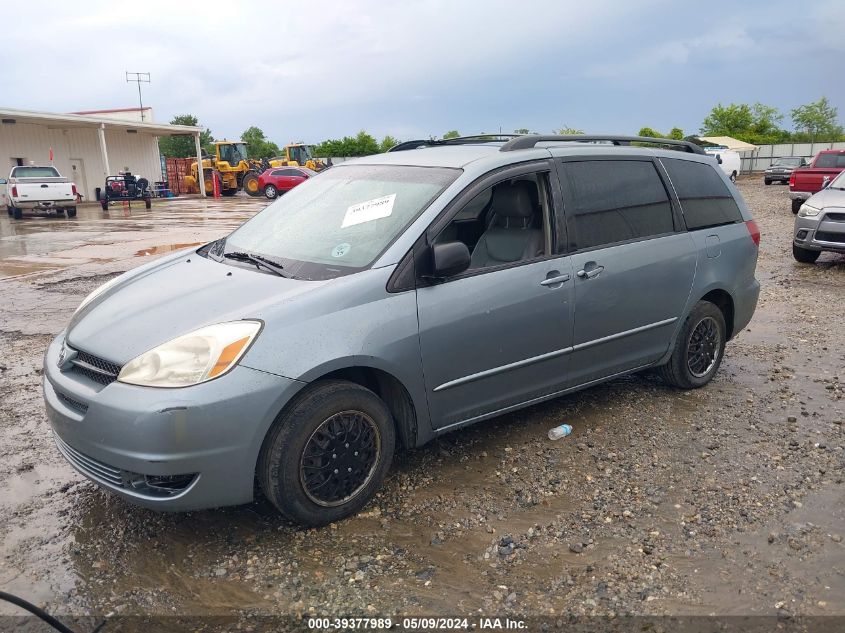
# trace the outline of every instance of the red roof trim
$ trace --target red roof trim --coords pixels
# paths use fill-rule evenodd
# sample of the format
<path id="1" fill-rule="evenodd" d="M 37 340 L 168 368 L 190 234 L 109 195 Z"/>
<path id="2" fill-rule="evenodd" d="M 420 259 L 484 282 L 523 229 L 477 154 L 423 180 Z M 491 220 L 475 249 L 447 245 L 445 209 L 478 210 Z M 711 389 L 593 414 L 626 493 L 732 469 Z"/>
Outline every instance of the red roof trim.
<path id="1" fill-rule="evenodd" d="M 95 114 L 107 113 L 130 112 L 138 112 L 142 110 L 146 111 L 153 109 L 150 107 L 146 107 L 142 108 L 136 107 L 129 108 L 107 109 L 97 110 L 81 111 L 71 112 L 70 114 L 84 115 Z"/>

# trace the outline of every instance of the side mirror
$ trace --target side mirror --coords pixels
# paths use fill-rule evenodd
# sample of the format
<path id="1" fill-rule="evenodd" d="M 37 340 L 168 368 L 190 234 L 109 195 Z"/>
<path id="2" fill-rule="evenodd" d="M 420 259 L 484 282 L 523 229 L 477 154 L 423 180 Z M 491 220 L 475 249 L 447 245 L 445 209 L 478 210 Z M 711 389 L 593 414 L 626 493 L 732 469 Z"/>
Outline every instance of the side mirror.
<path id="1" fill-rule="evenodd" d="M 826 189 L 830 185 L 831 181 L 830 177 L 826 175 L 823 179 L 822 185 L 822 189 Z"/>
<path id="2" fill-rule="evenodd" d="M 439 278 L 447 278 L 461 273 L 469 268 L 471 261 L 471 257 L 468 248 L 463 242 L 457 241 L 452 241 L 439 244 L 434 244 L 432 247 L 433 276 Z"/>

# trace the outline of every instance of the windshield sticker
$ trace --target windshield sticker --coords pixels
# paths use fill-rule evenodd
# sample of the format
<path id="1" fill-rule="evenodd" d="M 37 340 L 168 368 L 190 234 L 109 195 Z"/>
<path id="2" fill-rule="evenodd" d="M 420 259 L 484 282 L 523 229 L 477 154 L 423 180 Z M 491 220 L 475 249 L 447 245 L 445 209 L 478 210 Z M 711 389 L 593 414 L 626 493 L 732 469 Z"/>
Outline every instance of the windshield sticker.
<path id="1" fill-rule="evenodd" d="M 390 195 L 362 202 L 348 207 L 341 226 L 343 228 L 387 217 L 391 215 L 393 210 L 396 194 L 390 194 Z"/>
<path id="2" fill-rule="evenodd" d="M 338 245 L 333 249 L 331 253 L 332 257 L 339 258 L 344 256 L 348 253 L 352 246 L 348 243 L 343 243 Z"/>

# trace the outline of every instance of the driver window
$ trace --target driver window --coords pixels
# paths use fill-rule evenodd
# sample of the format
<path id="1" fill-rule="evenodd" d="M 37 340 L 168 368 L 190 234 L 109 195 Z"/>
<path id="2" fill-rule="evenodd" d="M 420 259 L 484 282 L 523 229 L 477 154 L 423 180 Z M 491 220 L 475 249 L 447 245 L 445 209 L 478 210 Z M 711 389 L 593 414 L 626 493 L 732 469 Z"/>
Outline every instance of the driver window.
<path id="1" fill-rule="evenodd" d="M 481 191 L 459 210 L 452 220 L 435 238 L 434 243 L 461 241 L 467 246 L 471 254 L 470 270 L 486 269 L 535 259 L 551 253 L 548 173 L 537 173 L 503 181 Z"/>

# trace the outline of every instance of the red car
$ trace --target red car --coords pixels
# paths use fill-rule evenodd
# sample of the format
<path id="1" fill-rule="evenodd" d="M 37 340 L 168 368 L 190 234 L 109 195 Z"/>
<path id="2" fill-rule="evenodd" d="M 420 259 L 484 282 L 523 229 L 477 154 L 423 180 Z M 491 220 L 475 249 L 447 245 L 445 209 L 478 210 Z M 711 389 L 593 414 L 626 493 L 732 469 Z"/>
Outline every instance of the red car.
<path id="1" fill-rule="evenodd" d="M 259 187 L 264 193 L 267 198 L 273 199 L 300 184 L 309 178 L 317 175 L 317 172 L 304 167 L 284 167 L 282 168 L 272 168 L 264 171 L 259 177 Z"/>

